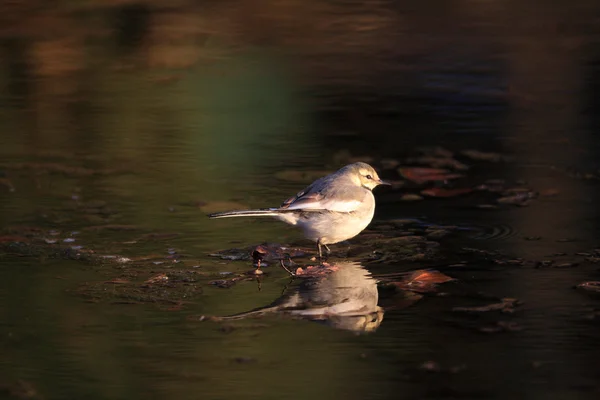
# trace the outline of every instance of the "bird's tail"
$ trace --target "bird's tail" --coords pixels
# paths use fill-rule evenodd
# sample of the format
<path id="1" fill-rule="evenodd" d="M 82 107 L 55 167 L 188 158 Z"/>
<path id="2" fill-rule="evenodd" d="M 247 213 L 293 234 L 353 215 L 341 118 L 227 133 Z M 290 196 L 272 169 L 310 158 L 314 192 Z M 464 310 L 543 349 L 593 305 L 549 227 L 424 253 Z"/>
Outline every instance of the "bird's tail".
<path id="1" fill-rule="evenodd" d="M 223 212 L 208 214 L 209 218 L 217 218 L 240 217 L 251 217 L 272 216 L 276 216 L 280 214 L 280 211 L 277 209 L 257 209 L 255 210 L 244 210 Z"/>

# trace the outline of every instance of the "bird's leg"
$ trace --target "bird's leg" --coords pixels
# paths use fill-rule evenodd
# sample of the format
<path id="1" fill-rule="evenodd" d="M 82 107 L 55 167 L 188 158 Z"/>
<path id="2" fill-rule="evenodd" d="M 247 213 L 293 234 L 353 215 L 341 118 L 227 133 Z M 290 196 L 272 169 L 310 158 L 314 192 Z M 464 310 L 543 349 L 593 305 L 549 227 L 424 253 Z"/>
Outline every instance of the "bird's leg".
<path id="1" fill-rule="evenodd" d="M 285 266 L 284 261 L 283 259 L 280 259 L 280 266 L 289 274 L 293 277 L 296 276 L 296 275 Z"/>
<path id="2" fill-rule="evenodd" d="M 318 258 L 320 265 L 322 262 L 322 252 L 320 239 L 318 240 L 317 240 Z"/>
<path id="3" fill-rule="evenodd" d="M 319 258 L 319 263 L 322 264 L 324 259 L 323 258 L 322 250 L 322 246 L 325 247 L 325 248 L 327 252 L 327 257 L 331 251 L 330 250 L 328 246 L 322 243 L 321 244 L 320 238 L 317 242 Z"/>

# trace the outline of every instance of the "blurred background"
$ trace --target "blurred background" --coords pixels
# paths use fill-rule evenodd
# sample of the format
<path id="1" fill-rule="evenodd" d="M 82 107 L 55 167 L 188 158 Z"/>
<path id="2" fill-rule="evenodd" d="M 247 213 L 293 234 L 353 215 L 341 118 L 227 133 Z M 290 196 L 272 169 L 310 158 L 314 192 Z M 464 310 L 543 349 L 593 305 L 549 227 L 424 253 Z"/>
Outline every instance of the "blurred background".
<path id="1" fill-rule="evenodd" d="M 526 311 L 516 316 L 524 330 L 494 337 L 464 331 L 446 323 L 449 306 L 440 297 L 407 310 L 388 313 L 377 333 L 362 337 L 302 321 L 276 320 L 226 328 L 189 322 L 186 317 L 197 313 L 228 314 L 262 306 L 277 298 L 286 284 L 281 275 L 258 291 L 253 281 L 223 291 L 204 283 L 186 295 L 190 305 L 171 313 L 155 304 L 117 305 L 80 296 L 79 285 L 104 281 L 125 274 L 144 276 L 161 272 L 158 263 L 131 272 L 121 267 L 85 264 L 47 257 L 29 248 L 31 258 L 4 249 L 0 257 L 0 344 L 0 395 L 24 398 L 281 398 L 417 398 L 597 398 L 599 392 L 596 349 L 598 302 L 570 288 L 598 276 L 595 260 L 577 261 L 599 244 L 598 181 L 600 174 L 600 1 L 468 0 L 79 0 L 0 0 L 0 217 L 4 243 L 13 243 L 34 232 L 48 244 L 69 239 L 99 253 L 133 256 L 185 254 L 191 261 L 180 268 L 216 273 L 247 270 L 248 263 L 222 265 L 206 255 L 227 247 L 299 240 L 300 234 L 272 221 L 207 221 L 205 213 L 226 209 L 275 206 L 316 178 L 358 158 L 372 163 L 399 186 L 378 196 L 377 221 L 422 217 L 431 223 L 475 226 L 481 234 L 440 243 L 448 255 L 473 246 L 536 262 L 559 252 L 581 267 L 551 270 L 499 268 L 461 271 L 455 276 L 479 290 L 524 300 Z M 459 197 L 404 201 L 403 176 L 394 169 L 421 147 L 441 147 L 456 154 L 468 148 L 512 158 L 508 163 L 469 164 L 468 187 L 496 178 L 548 195 L 530 206 L 490 211 Z M 435 359 L 432 375 L 410 372 Z M 138 229 L 156 235 L 143 242 L 129 231 Z M 406 267 L 387 265 L 386 273 Z"/>

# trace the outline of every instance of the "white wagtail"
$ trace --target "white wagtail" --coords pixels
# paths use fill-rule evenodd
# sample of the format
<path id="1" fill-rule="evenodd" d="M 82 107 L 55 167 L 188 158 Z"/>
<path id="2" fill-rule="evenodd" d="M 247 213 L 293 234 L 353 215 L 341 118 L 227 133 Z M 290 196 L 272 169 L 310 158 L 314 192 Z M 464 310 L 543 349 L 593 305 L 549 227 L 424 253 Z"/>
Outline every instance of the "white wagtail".
<path id="1" fill-rule="evenodd" d="M 334 244 L 352 238 L 357 235 L 368 226 L 374 216 L 375 202 L 372 190 L 379 185 L 389 185 L 389 183 L 382 181 L 373 167 L 363 162 L 357 162 L 346 166 L 334 173 L 317 180 L 294 196 L 288 199 L 278 208 L 233 211 L 210 214 L 209 218 L 242 217 L 255 217 L 270 216 L 292 225 L 296 225 L 302 229 L 306 238 L 316 242 L 320 259 L 322 259 L 322 245 L 329 251 L 328 244 Z"/>

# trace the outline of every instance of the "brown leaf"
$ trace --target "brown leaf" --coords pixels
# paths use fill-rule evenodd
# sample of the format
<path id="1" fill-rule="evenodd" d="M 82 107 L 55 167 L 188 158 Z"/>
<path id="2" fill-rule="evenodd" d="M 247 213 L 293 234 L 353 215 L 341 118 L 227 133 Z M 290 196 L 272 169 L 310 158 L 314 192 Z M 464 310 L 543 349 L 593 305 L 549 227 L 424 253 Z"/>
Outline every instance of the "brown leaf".
<path id="1" fill-rule="evenodd" d="M 394 285 L 401 289 L 422 293 L 431 293 L 437 291 L 437 285 L 447 282 L 456 280 L 436 270 L 417 270 L 411 273 L 406 278 L 399 282 L 393 282 Z"/>

